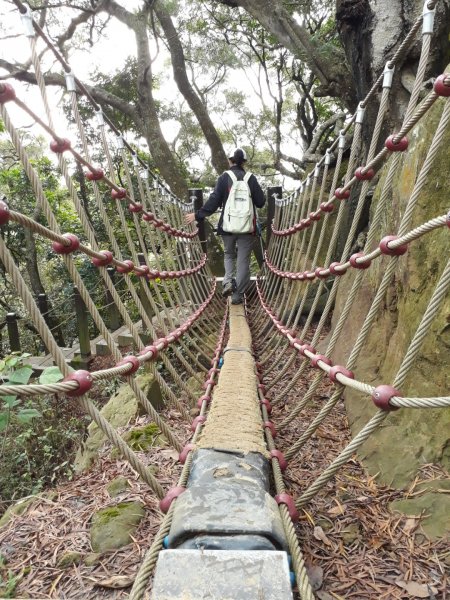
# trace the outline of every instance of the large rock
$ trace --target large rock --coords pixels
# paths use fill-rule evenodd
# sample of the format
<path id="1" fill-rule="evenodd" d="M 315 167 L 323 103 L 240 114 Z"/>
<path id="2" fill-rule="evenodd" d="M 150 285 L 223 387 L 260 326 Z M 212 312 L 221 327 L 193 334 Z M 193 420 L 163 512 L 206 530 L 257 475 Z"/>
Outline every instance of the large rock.
<path id="1" fill-rule="evenodd" d="M 421 517 L 421 526 L 425 534 L 432 539 L 439 537 L 450 537 L 450 479 L 425 482 L 417 486 L 416 492 L 424 492 L 413 497 L 395 501 L 390 504 L 391 511 L 398 511 L 405 514 Z"/>
<path id="2" fill-rule="evenodd" d="M 448 251 L 448 228 L 442 227 L 410 244 L 408 252 L 399 259 L 394 279 L 385 296 L 384 303 L 360 356 L 355 373 L 357 378 L 372 384 L 391 384 L 414 334 L 446 263 Z M 378 473 L 378 482 L 404 488 L 413 478 L 420 466 L 426 463 L 439 463 L 446 468 L 450 468 L 450 413 L 448 409 L 420 410 L 404 409 L 389 414 L 382 427 L 377 430 L 362 447 L 360 454 L 370 474 Z M 450 328 L 448 322 L 450 299 L 447 299 L 441 308 L 422 346 L 417 360 L 401 390 L 403 395 L 412 397 L 443 396 L 449 394 Z M 397 231 L 401 215 L 412 192 L 415 177 L 424 160 L 443 107 L 443 102 L 439 100 L 409 136 L 410 147 L 403 157 L 395 178 L 392 194 L 387 206 L 377 238 Z M 421 193 L 409 229 L 448 211 L 448 194 L 444 192 L 450 188 L 450 171 L 448 167 L 448 148 L 450 144 L 450 131 L 448 127 L 441 148 Z M 333 356 L 333 362 L 343 365 L 354 342 L 386 268 L 387 259 L 376 259 L 368 270 Z M 345 400 L 352 431 L 355 435 L 376 411 L 369 398 L 351 390 L 346 390 Z M 333 319 L 335 324 L 341 312 L 355 275 L 354 271 L 349 271 L 341 281 Z M 386 169 L 375 192 L 371 212 L 375 211 Z"/>
<path id="3" fill-rule="evenodd" d="M 97 553 L 101 553 L 118 549 L 132 542 L 132 536 L 145 514 L 144 505 L 139 502 L 125 502 L 100 510 L 93 515 L 91 529 L 91 543 L 93 551 Z"/>
<path id="4" fill-rule="evenodd" d="M 126 426 L 129 422 L 134 420 L 136 416 L 144 412 L 132 390 L 128 385 L 123 385 L 119 389 L 102 409 L 101 413 L 115 429 Z M 82 446 L 78 451 L 75 460 L 75 468 L 76 472 L 81 472 L 90 468 L 93 461 L 97 458 L 99 450 L 106 441 L 106 437 L 95 423 L 91 423 L 88 428 L 88 436 Z M 137 377 L 138 384 L 154 407 L 159 407 L 162 403 L 162 398 L 160 389 L 153 374 L 148 372 Z"/>

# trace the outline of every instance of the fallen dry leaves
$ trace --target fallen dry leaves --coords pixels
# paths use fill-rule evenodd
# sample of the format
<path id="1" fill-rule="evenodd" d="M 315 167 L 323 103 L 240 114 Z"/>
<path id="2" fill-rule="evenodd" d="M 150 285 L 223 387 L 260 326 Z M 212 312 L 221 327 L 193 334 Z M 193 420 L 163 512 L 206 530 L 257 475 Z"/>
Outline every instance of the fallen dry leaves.
<path id="1" fill-rule="evenodd" d="M 155 535 L 161 519 L 154 496 L 124 461 L 113 461 L 106 454 L 90 472 L 57 487 L 55 497 L 38 499 L 21 517 L 16 517 L 0 531 L 0 552 L 8 561 L 7 568 L 20 579 L 16 595 L 24 598 L 74 600 L 125 599 L 144 555 Z M 387 508 L 390 502 L 403 496 L 400 491 L 377 485 L 376 478 L 368 477 L 355 457 L 339 473 L 302 511 L 297 531 L 317 600 L 410 600 L 416 598 L 429 598 L 433 600 L 449 600 L 447 567 L 450 562 L 448 541 L 430 542 L 421 531 L 419 518 L 391 514 Z M 136 532 L 134 542 L 120 550 L 102 555 L 93 567 L 81 562 L 62 570 L 56 565 L 64 553 L 76 551 L 86 555 L 90 553 L 89 524 L 93 512 L 112 503 L 105 485 L 119 475 L 127 477 L 131 487 L 119 497 L 120 501 L 141 500 L 147 508 L 146 515 Z M 291 494 L 297 498 L 350 440 L 344 408 L 340 403 L 327 420 L 305 446 L 286 472 L 285 480 Z M 174 450 L 154 448 L 139 455 L 146 463 L 157 467 L 157 477 L 165 489 L 175 484 L 180 471 Z M 286 449 L 297 439 L 328 396 L 329 386 L 324 382 L 318 390 L 316 404 L 312 403 L 277 439 L 279 449 Z M 307 373 L 287 399 L 288 407 L 277 405 L 272 416 L 275 422 L 283 419 L 297 397 L 307 389 L 312 374 Z M 436 466 L 426 464 L 407 492 L 413 496 L 416 483 L 449 476 Z M 181 423 L 178 413 L 169 410 L 165 415 L 182 440 L 187 440 L 190 434 L 188 425 Z M 298 363 L 272 390 L 272 397 L 282 390 L 298 367 Z"/>
<path id="2" fill-rule="evenodd" d="M 432 600 L 450 600 L 449 576 L 450 550 L 448 540 L 443 539 L 432 542 L 426 538 L 420 526 L 421 517 L 403 516 L 398 513 L 392 514 L 388 509 L 389 502 L 415 493 L 417 483 L 430 480 L 449 478 L 448 474 L 436 465 L 424 465 L 417 479 L 406 492 L 377 485 L 376 477 L 368 476 L 355 455 L 311 502 L 304 507 L 297 527 L 298 537 L 318 600 L 412 600 L 416 598 L 428 598 Z M 300 496 L 323 470 L 340 452 L 350 440 L 345 410 L 341 401 L 291 463 L 284 476 L 288 489 L 294 498 Z M 280 450 L 286 450 L 304 431 L 328 397 L 331 384 L 324 380 L 317 391 L 315 400 L 283 431 L 279 432 L 276 442 Z M 289 393 L 285 405 L 277 404 L 271 416 L 276 425 L 291 411 L 294 402 L 300 399 L 317 373 L 309 369 L 299 381 L 297 391 Z M 270 391 L 269 400 L 277 397 L 289 381 L 291 372 Z M 317 589 L 317 567 L 324 571 L 321 586 Z M 297 359 L 295 369 L 300 367 Z M 279 364 L 285 364 L 286 357 Z"/>

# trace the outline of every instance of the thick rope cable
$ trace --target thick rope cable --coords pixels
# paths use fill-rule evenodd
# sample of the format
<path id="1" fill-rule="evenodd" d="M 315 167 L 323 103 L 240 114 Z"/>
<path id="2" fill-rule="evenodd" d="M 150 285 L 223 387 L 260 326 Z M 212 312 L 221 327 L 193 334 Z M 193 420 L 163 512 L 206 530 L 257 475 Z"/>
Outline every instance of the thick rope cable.
<path id="1" fill-rule="evenodd" d="M 450 288 L 450 262 L 449 260 L 430 301 L 398 371 L 393 383 L 394 387 L 401 387 L 412 367 L 418 355 L 424 340 L 430 329 L 431 325 L 439 310 Z M 300 497 L 295 503 L 298 509 L 310 501 L 352 456 L 381 424 L 389 413 L 380 409 L 378 411 L 331 464 Z"/>

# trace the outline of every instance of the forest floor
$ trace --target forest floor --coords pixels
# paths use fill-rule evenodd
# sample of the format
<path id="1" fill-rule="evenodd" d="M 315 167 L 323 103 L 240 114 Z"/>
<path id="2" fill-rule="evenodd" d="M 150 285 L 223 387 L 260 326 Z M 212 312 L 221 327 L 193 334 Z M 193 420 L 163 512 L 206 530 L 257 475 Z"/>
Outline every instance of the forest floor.
<path id="1" fill-rule="evenodd" d="M 0 530 L 0 573 L 4 584 L 10 582 L 10 598 L 90 600 L 97 599 L 126 599 L 140 564 L 158 529 L 161 520 L 156 497 L 124 461 L 110 459 L 110 448 L 106 448 L 99 460 L 90 471 L 56 487 L 51 493 L 37 498 L 22 515 L 16 516 Z M 368 477 L 355 456 L 302 512 L 297 527 L 299 541 L 318 600 L 358 600 L 428 598 L 436 600 L 450 600 L 448 568 L 450 562 L 448 540 L 430 541 L 421 530 L 420 519 L 389 512 L 389 503 L 413 493 L 418 481 L 449 477 L 434 465 L 424 465 L 418 477 L 405 492 L 378 485 L 375 477 Z M 131 486 L 118 497 L 120 502 L 138 500 L 146 506 L 146 515 L 137 529 L 132 543 L 116 551 L 101 555 L 92 567 L 81 561 L 62 570 L 57 563 L 68 552 L 79 552 L 85 557 L 92 556 L 89 531 L 92 513 L 113 503 L 106 489 L 107 483 L 119 476 L 125 476 Z M 344 405 L 339 403 L 330 417 L 303 448 L 298 458 L 292 461 L 285 475 L 288 491 L 297 498 L 350 440 Z M 145 463 L 156 467 L 158 480 L 165 490 L 175 485 L 181 470 L 173 449 L 156 447 L 138 455 Z M 281 449 L 289 447 L 317 412 L 317 408 L 330 393 L 329 386 L 324 382 L 315 400 L 277 439 Z M 286 399 L 286 405 L 277 405 L 272 415 L 275 423 L 282 419 L 307 386 L 313 374 L 306 373 Z M 191 435 L 189 424 L 181 423 L 180 414 L 167 409 L 163 415 L 181 439 L 186 442 Z M 298 362 L 273 389 L 273 398 L 284 388 L 298 367 Z M 138 419 L 139 426 L 149 421 L 145 416 Z"/>

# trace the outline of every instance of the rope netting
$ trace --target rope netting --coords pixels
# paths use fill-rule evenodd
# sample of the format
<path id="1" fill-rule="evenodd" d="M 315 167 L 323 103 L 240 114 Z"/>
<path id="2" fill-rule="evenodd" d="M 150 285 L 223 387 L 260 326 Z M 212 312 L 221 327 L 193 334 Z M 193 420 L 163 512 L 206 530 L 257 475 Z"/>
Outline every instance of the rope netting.
<path id="1" fill-rule="evenodd" d="M 186 488 L 193 452 L 207 417 L 228 331 L 228 309 L 219 296 L 196 230 L 184 226 L 184 214 L 193 210 L 192 204 L 181 201 L 149 168 L 101 109 L 21 2 L 15 2 L 24 17 L 34 72 L 41 95 L 44 119 L 18 97 L 11 83 L 0 83 L 0 114 L 44 218 L 39 221 L 14 209 L 14 197 L 0 202 L 0 226 L 25 228 L 50 246 L 65 268 L 64 279 L 73 283 L 116 364 L 106 369 L 73 371 L 3 239 L 0 235 L 0 260 L 34 326 L 65 379 L 55 384 L 0 385 L 0 396 L 17 395 L 63 394 L 73 396 L 161 501 L 160 508 L 166 514 L 136 578 L 130 597 L 134 600 L 142 598 L 171 522 L 176 499 Z M 438 408 L 450 406 L 450 397 L 408 397 L 401 392 L 450 286 L 450 264 L 443 269 L 421 320 L 392 381 L 373 385 L 358 379 L 358 360 L 381 310 L 387 290 L 411 244 L 427 240 L 437 229 L 450 227 L 450 213 L 440 215 L 414 226 L 417 206 L 438 154 L 445 151 L 444 138 L 450 119 L 450 74 L 438 76 L 433 90 L 420 99 L 431 45 L 435 2 L 427 2 L 424 11 L 344 129 L 294 193 L 275 200 L 276 209 L 266 259 L 253 292 L 246 296 L 246 313 L 250 329 L 238 343 L 250 345 L 244 351 L 258 359 L 249 381 L 256 387 L 276 494 L 302 600 L 314 598 L 294 527 L 300 509 L 314 497 L 384 421 L 389 412 L 400 408 Z M 179 456 L 183 467 L 177 486 L 168 492 L 87 397 L 92 387 L 121 376 Z M 372 398 L 378 410 L 342 452 L 295 501 L 287 492 L 282 473 L 342 398 L 347 387 Z M 77 219 L 77 234 L 62 230 L 24 140 L 10 118 L 9 102 L 33 119 L 48 138 Z M 384 230 L 394 182 L 403 153 L 408 151 L 407 135 L 437 102 L 444 106 L 425 159 L 418 172 L 395 235 Z M 38 37 L 49 47 L 66 74 L 67 90 L 76 133 L 69 139 L 55 128 L 37 47 Z M 422 43 L 419 67 L 401 128 L 383 141 L 381 137 L 388 110 L 395 71 L 412 47 L 422 26 Z M 185 446 L 148 399 L 135 375 L 144 364 L 154 376 L 168 405 L 173 405 L 186 421 L 190 420 L 189 409 L 180 399 L 181 392 L 201 410 L 191 426 L 193 437 Z M 378 261 L 384 261 L 382 278 L 344 366 L 333 363 L 331 358 L 345 332 L 351 310 L 366 279 Z M 292 446 L 282 454 L 275 446 L 276 429 L 281 432 L 311 402 L 325 377 L 335 385 L 329 398 Z M 92 298 L 92 290 L 102 288 L 131 336 L 134 352 L 124 357 L 105 321 L 104 310 Z M 382 168 L 381 190 L 362 251 L 351 253 L 372 180 Z M 269 419 L 273 404 L 281 403 L 309 367 L 317 370 L 316 376 L 285 418 L 275 424 Z M 93 164 L 78 91 L 85 96 L 95 112 L 95 125 L 105 164 Z M 353 282 L 322 354 L 316 349 L 328 324 L 342 281 L 353 273 Z M 73 174 L 74 164 L 83 167 L 85 184 L 98 219 L 90 219 Z M 367 154 L 363 142 L 365 109 L 378 110 Z M 293 369 L 299 356 L 303 360 L 287 385 L 275 394 L 276 385 Z M 199 399 L 186 383 L 186 374 L 202 385 L 205 392 Z M 95 286 L 85 281 L 86 267 L 97 269 Z M 322 295 L 328 296 L 316 326 L 312 327 Z M 347 200 L 355 200 L 349 228 Z M 345 237 L 338 260 L 334 260 L 344 231 Z M 154 365 L 159 359 L 164 367 L 163 375 Z M 152 343 L 143 342 L 142 333 L 149 335 Z M 130 318 L 130 302 L 138 320 Z"/>

